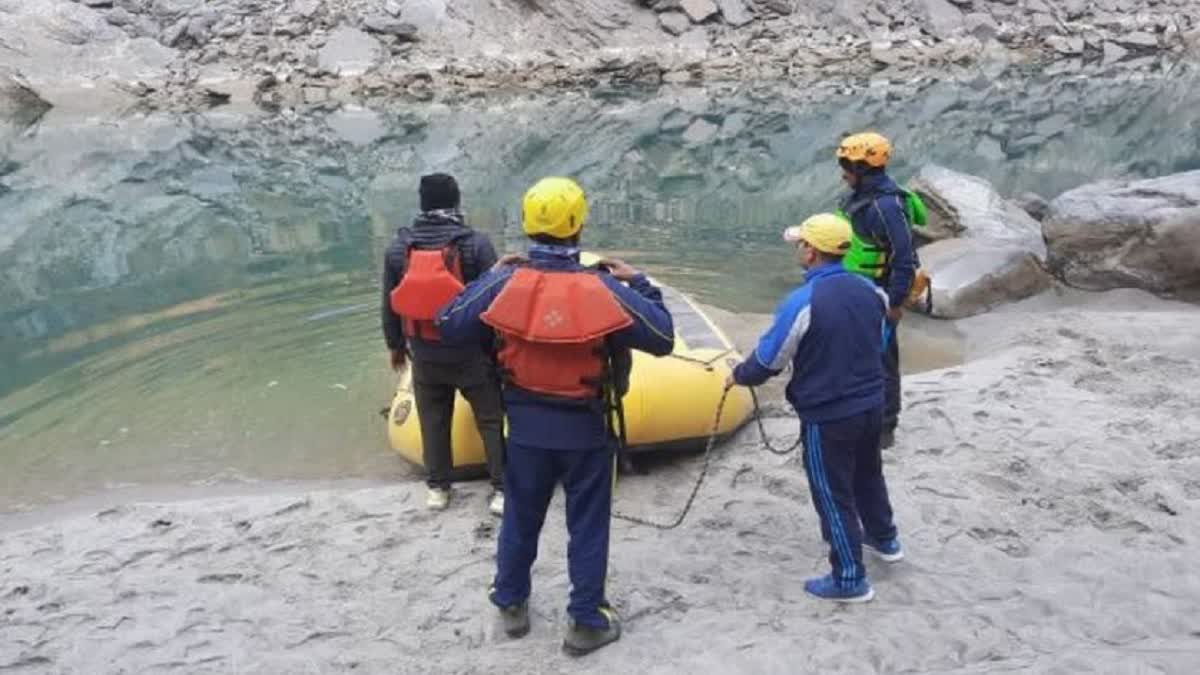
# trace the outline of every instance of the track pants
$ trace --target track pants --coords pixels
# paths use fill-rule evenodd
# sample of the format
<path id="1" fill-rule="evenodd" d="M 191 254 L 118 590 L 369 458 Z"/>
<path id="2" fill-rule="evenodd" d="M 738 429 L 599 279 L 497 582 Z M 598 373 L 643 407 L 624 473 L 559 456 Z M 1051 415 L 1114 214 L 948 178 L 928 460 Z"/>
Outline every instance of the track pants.
<path id="1" fill-rule="evenodd" d="M 895 431 L 898 425 L 898 419 L 901 407 L 901 390 L 900 357 L 898 342 L 898 324 L 890 321 L 886 322 L 883 358 L 885 404 L 883 410 L 882 431 Z"/>
<path id="2" fill-rule="evenodd" d="M 896 537 L 893 515 L 883 474 L 879 440 L 882 412 L 879 407 L 869 411 L 833 422 L 803 423 L 804 462 L 813 502 L 819 516 L 823 538 L 830 546 L 830 560 L 834 579 L 845 586 L 852 586 L 864 579 L 866 575 L 862 560 L 863 533 L 877 541 Z"/>
<path id="3" fill-rule="evenodd" d="M 609 625 L 603 610 L 607 605 L 605 596 L 612 496 L 612 451 L 606 448 L 576 451 L 538 449 L 511 443 L 508 448 L 505 481 L 506 504 L 498 540 L 497 565 L 492 601 L 501 608 L 517 605 L 527 600 L 531 592 L 531 568 L 537 556 L 539 535 L 556 485 L 561 482 L 566 496 L 566 518 L 569 535 L 568 566 L 571 585 L 568 613 L 577 624 L 604 629 Z"/>
<path id="4" fill-rule="evenodd" d="M 451 433 L 456 392 L 461 391 L 471 406 L 478 429 L 484 443 L 489 474 L 494 487 L 502 488 L 504 458 L 503 407 L 499 382 L 490 363 L 481 355 L 466 362 L 439 362 L 414 358 L 412 363 L 414 396 L 420 422 L 423 446 L 423 459 L 428 475 L 427 482 L 430 487 L 449 487 L 452 470 L 452 456 Z"/>

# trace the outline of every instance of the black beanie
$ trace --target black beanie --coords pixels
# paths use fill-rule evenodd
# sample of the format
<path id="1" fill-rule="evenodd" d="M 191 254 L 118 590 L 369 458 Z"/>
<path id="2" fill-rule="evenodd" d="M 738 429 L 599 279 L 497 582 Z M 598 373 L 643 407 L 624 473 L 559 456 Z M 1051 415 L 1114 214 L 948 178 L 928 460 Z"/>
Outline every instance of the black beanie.
<path id="1" fill-rule="evenodd" d="M 441 173 L 428 174 L 421 177 L 419 189 L 420 199 L 420 207 L 422 211 L 458 208 L 461 202 L 459 187 L 453 176 Z"/>

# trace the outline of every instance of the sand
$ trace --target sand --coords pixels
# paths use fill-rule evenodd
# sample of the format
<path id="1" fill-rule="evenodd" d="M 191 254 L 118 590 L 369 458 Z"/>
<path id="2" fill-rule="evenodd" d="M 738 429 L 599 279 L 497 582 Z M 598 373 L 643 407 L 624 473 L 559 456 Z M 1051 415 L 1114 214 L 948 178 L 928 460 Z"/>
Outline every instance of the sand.
<path id="1" fill-rule="evenodd" d="M 878 596 L 869 606 L 839 607 L 814 601 L 802 593 L 803 578 L 823 571 L 825 554 L 800 465 L 763 451 L 752 427 L 721 447 L 692 514 L 678 531 L 661 532 L 617 522 L 614 527 L 609 593 L 626 621 L 623 641 L 578 662 L 559 654 L 566 588 L 561 500 L 556 498 L 535 572 L 534 629 L 523 641 L 504 639 L 484 596 L 491 574 L 497 522 L 485 513 L 486 485 L 461 485 L 449 513 L 424 512 L 420 483 L 118 506 L 0 530 L 0 672 L 139 672 L 582 673 L 1195 672 L 1200 652 L 1200 310 L 1134 293 L 1043 297 L 956 325 L 965 339 L 965 364 L 907 377 L 901 433 L 886 466 L 908 559 L 894 566 L 868 563 Z M 624 479 L 617 491 L 618 508 L 668 520 L 680 505 L 700 464 L 690 457 L 659 466 L 649 475 Z M 771 435 L 784 443 L 795 433 L 795 419 L 768 419 Z"/>

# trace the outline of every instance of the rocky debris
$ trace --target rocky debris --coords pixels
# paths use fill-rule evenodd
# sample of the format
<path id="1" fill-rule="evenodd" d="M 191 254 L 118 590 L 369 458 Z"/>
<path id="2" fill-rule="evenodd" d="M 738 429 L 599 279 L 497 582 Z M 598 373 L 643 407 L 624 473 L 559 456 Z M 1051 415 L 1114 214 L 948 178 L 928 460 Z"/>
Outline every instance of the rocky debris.
<path id="1" fill-rule="evenodd" d="M 716 0 L 724 21 L 731 26 L 736 27 L 744 26 L 754 20 L 755 16 L 753 12 L 749 9 L 743 0 Z"/>
<path id="2" fill-rule="evenodd" d="M 355 76 L 364 74 L 374 66 L 381 57 L 381 46 L 378 41 L 363 31 L 347 26 L 340 26 L 331 32 L 317 53 L 317 66 L 322 71 L 342 76 Z"/>
<path id="3" fill-rule="evenodd" d="M 658 15 L 658 19 L 663 30 L 675 36 L 681 35 L 690 29 L 692 24 L 689 18 L 681 12 L 677 11 L 666 11 Z"/>
<path id="4" fill-rule="evenodd" d="M 1068 191 L 1052 201 L 1044 222 L 1044 230 L 1050 253 L 1050 269 L 1070 285 L 1096 290 L 1132 286 L 1161 294 L 1200 287 L 1200 170 L 1146 180 L 1094 183 Z"/>
<path id="5" fill-rule="evenodd" d="M 1060 54 L 1068 56 L 1075 56 L 1083 54 L 1085 45 L 1085 40 L 1081 37 L 1067 37 L 1055 35 L 1049 37 L 1046 41 L 1054 50 Z"/>
<path id="6" fill-rule="evenodd" d="M 922 0 L 923 7 L 928 17 L 929 27 L 933 35 L 942 38 L 948 38 L 962 31 L 964 27 L 963 13 L 947 0 Z"/>
<path id="7" fill-rule="evenodd" d="M 1125 50 L 1148 56 L 1158 51 L 1200 49 L 1200 21 L 1184 8 L 1164 2 L 1122 11 L 1120 3 L 1063 3 L 968 0 L 819 0 L 641 0 L 633 6 L 622 0 L 582 0 L 578 3 L 523 2 L 514 7 L 464 5 L 468 0 L 129 0 L 90 2 L 0 0 L 17 7 L 19 22 L 0 11 L 0 45 L 23 42 L 29 26 L 52 24 L 56 42 L 84 46 L 119 35 L 147 42 L 137 49 L 118 50 L 113 58 L 90 59 L 88 67 L 61 67 L 62 53 L 42 64 L 46 71 L 83 73 L 84 80 L 106 63 L 120 69 L 155 42 L 166 50 L 147 59 L 159 70 L 132 78 L 122 75 L 120 89 L 166 102 L 184 100 L 196 86 L 197 72 L 213 64 L 254 83 L 269 74 L 278 78 L 283 93 L 315 88 L 331 93 L 409 91 L 414 83 L 421 92 L 520 86 L 587 87 L 625 82 L 792 79 L 805 74 L 865 75 L 931 66 L 944 68 L 982 61 L 990 63 L 1070 58 L 1059 70 L 1064 74 L 1120 61 L 1123 68 L 1141 70 L 1157 67 L 1157 62 L 1122 60 Z M 373 38 L 349 67 L 338 68 L 338 57 L 320 53 L 341 28 L 353 28 Z M 600 53 L 615 48 L 629 53 L 621 68 L 609 68 Z M 331 75 L 354 81 L 342 86 L 323 81 Z M 505 48 L 518 34 L 519 48 Z M 681 38 L 662 42 L 662 32 Z"/>
<path id="8" fill-rule="evenodd" d="M 679 8 L 695 23 L 701 23 L 705 21 L 718 13 L 719 9 L 713 0 L 679 0 Z"/>
<path id="9" fill-rule="evenodd" d="M 1122 46 L 1132 50 L 1148 50 L 1157 48 L 1159 44 L 1158 38 L 1154 35 L 1150 33 L 1142 31 L 1132 33 L 1115 38 L 1115 41 Z"/>
<path id="10" fill-rule="evenodd" d="M 363 22 L 363 27 L 369 32 L 394 36 L 406 40 L 415 40 L 418 28 L 413 24 L 401 21 L 397 19 L 385 16 L 369 16 Z"/>
<path id="11" fill-rule="evenodd" d="M 996 20 L 990 14 L 979 12 L 973 12 L 965 15 L 963 19 L 963 27 L 966 32 L 982 40 L 992 39 L 998 36 L 1000 32 L 1000 27 Z"/>

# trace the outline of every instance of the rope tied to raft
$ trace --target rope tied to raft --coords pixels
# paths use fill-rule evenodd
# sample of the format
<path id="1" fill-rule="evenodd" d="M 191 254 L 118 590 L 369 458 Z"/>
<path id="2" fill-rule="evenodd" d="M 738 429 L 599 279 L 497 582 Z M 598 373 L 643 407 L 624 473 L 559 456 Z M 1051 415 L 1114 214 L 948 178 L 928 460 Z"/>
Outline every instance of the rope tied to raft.
<path id="1" fill-rule="evenodd" d="M 706 443 L 700 471 L 682 508 L 674 520 L 666 523 L 623 513 L 614 509 L 612 516 L 617 519 L 663 531 L 676 529 L 683 523 L 693 507 L 696 498 L 709 472 L 712 461 L 712 452 L 720 436 L 719 432 L 722 415 L 731 389 L 724 389 L 715 412 L 712 428 Z M 799 433 L 792 445 L 782 450 L 773 446 L 766 431 L 761 408 L 755 389 L 750 388 L 754 411 L 753 417 L 757 425 L 763 447 L 772 453 L 779 456 L 791 454 L 802 445 L 803 434 Z"/>
<path id="2" fill-rule="evenodd" d="M 667 522 L 661 522 L 613 510 L 612 515 L 616 519 L 662 531 L 677 529 L 685 521 L 691 510 L 710 469 L 712 461 L 712 452 L 720 437 L 720 425 L 726 403 L 731 389 L 724 389 L 715 411 L 712 426 L 706 442 L 700 471 L 682 508 L 674 520 Z M 758 429 L 762 446 L 774 455 L 783 456 L 793 453 L 803 444 L 803 432 L 798 432 L 796 440 L 787 448 L 779 449 L 772 445 L 764 423 L 764 417 L 755 387 L 749 387 L 753 408 L 753 418 Z M 386 407 L 378 412 L 385 418 L 390 416 L 391 409 Z M 694 359 L 684 358 L 707 366 L 712 363 Z M 619 423 L 624 426 L 623 420 Z"/>

